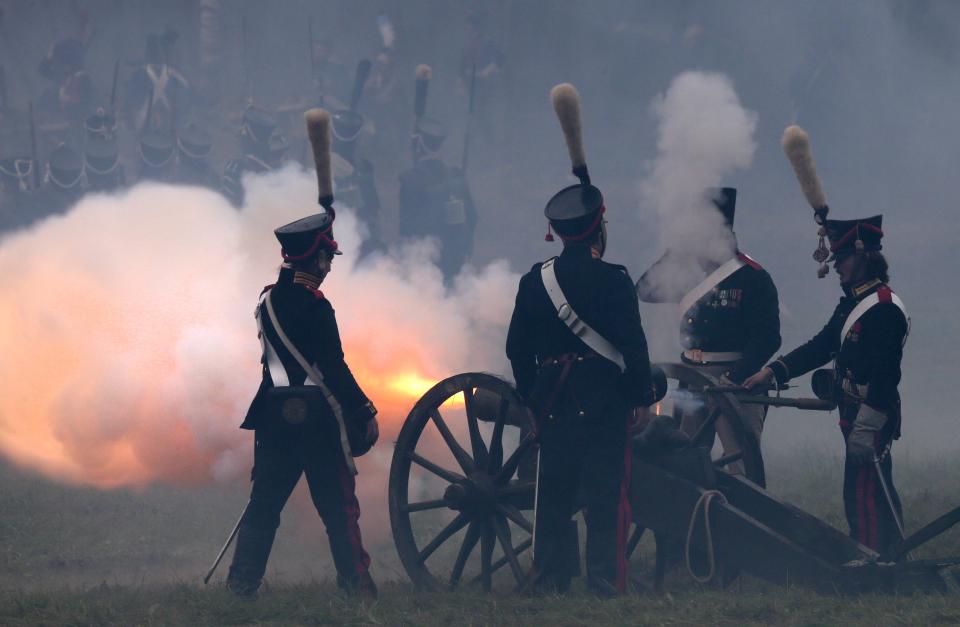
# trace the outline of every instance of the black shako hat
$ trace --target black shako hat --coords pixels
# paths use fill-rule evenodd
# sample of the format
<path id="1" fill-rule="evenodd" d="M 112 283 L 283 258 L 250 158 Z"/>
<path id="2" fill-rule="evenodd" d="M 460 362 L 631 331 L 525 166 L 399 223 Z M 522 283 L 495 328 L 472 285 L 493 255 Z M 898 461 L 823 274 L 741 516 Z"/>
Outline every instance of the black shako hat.
<path id="1" fill-rule="evenodd" d="M 417 121 L 414 133 L 415 138 L 419 140 L 426 149 L 430 152 L 435 152 L 439 150 L 446 137 L 446 129 L 442 123 L 432 118 L 424 117 Z"/>
<path id="2" fill-rule="evenodd" d="M 267 144 L 276 126 L 276 120 L 265 110 L 250 106 L 244 113 L 241 132 L 247 136 L 256 143 L 261 144 Z"/>
<path id="3" fill-rule="evenodd" d="M 340 110 L 331 116 L 333 136 L 338 140 L 344 142 L 352 142 L 357 138 L 365 122 L 363 115 L 351 110 Z"/>
<path id="4" fill-rule="evenodd" d="M 605 209 L 602 193 L 598 188 L 588 183 L 581 183 L 564 188 L 556 193 L 547 203 L 544 213 L 552 228 L 564 242 L 575 242 L 587 239 L 600 226 Z M 547 240 L 552 242 L 552 236 L 548 231 Z"/>
<path id="5" fill-rule="evenodd" d="M 882 249 L 881 240 L 883 236 L 882 223 L 882 214 L 866 218 L 850 220 L 825 220 L 824 227 L 830 246 L 831 257 L 826 261 L 832 261 L 839 257 L 857 252 L 878 251 Z"/>
<path id="6" fill-rule="evenodd" d="M 140 140 L 140 155 L 143 162 L 150 167 L 159 168 L 166 166 L 174 156 L 174 140 L 171 134 L 164 131 L 152 130 L 145 133 Z"/>
<path id="7" fill-rule="evenodd" d="M 707 193 L 713 204 L 720 212 L 723 216 L 728 227 L 733 227 L 736 208 L 737 192 L 737 188 L 727 187 L 721 188 L 708 188 Z"/>
<path id="8" fill-rule="evenodd" d="M 177 136 L 177 145 L 180 152 L 190 158 L 199 160 L 207 158 L 211 151 L 213 143 L 212 135 L 201 127 L 194 121 L 190 121 L 180 130 Z"/>
<path id="9" fill-rule="evenodd" d="M 94 174 L 105 175 L 113 171 L 119 164 L 119 154 L 116 140 L 102 135 L 95 135 L 88 138 L 84 151 L 85 164 L 88 170 Z"/>
<path id="10" fill-rule="evenodd" d="M 299 261 L 308 259 L 322 248 L 334 254 L 342 254 L 339 250 L 333 234 L 333 223 L 335 219 L 335 212 L 331 210 L 326 212 L 310 215 L 275 229 L 274 233 L 282 247 L 281 253 L 285 261 Z"/>

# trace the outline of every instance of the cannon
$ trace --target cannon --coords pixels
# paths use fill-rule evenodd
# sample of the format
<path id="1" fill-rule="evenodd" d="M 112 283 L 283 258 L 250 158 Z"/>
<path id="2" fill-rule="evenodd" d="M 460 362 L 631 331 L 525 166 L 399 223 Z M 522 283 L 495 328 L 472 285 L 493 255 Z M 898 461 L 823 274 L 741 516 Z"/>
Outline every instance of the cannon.
<path id="1" fill-rule="evenodd" d="M 630 491 L 634 526 L 626 548 L 631 555 L 645 532 L 652 532 L 656 544 L 655 587 L 661 590 L 667 569 L 679 555 L 696 581 L 722 586 L 744 573 L 781 585 L 801 585 L 824 593 L 957 591 L 960 557 L 914 560 L 909 553 L 960 522 L 960 508 L 952 510 L 905 539 L 887 555 L 879 555 L 828 524 L 766 491 L 762 451 L 742 413 L 743 404 L 752 403 L 829 411 L 834 405 L 829 400 L 770 396 L 719 385 L 718 381 L 683 363 L 658 364 L 668 380 L 667 394 L 655 409 L 664 416 L 696 410 L 706 417 L 686 445 L 665 449 L 635 446 Z M 463 373 L 438 382 L 413 406 L 398 436 L 391 464 L 388 490 L 390 522 L 398 554 L 411 581 L 418 587 L 443 591 L 476 584 L 486 590 L 524 585 L 533 547 L 537 447 L 530 415 L 510 382 L 487 373 Z M 714 456 L 712 427 L 725 420 L 735 442 L 725 442 L 727 453 Z"/>

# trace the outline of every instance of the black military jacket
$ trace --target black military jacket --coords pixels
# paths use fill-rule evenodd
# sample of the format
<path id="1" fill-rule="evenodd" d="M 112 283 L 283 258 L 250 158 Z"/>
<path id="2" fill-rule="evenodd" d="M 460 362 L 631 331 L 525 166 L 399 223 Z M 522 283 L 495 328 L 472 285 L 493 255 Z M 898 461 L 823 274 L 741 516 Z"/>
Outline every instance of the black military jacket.
<path id="1" fill-rule="evenodd" d="M 289 339 L 300 351 L 308 362 L 316 365 L 330 390 L 341 405 L 345 415 L 354 415 L 369 402 L 345 361 L 333 307 L 320 290 L 312 288 L 309 281 L 303 282 L 292 269 L 283 267 L 277 282 L 273 287 L 271 299 L 278 321 Z M 292 355 L 288 352 L 271 324 L 264 302 L 259 305 L 262 327 L 290 376 L 290 385 L 303 385 L 307 375 Z M 255 429 L 263 416 L 263 403 L 266 390 L 274 386 L 268 369 L 264 361 L 260 387 L 240 428 Z"/>
<path id="2" fill-rule="evenodd" d="M 845 342 L 841 342 L 840 334 L 848 316 L 861 300 L 886 285 L 878 280 L 872 280 L 845 291 L 828 322 L 816 336 L 803 345 L 769 365 L 780 384 L 819 367 L 836 358 L 836 374 L 857 384 L 869 386 L 864 401 L 873 408 L 886 413 L 899 413 L 898 385 L 901 377 L 901 363 L 904 340 L 909 327 L 903 313 L 895 304 L 881 302 L 867 311 L 849 331 Z"/>
<path id="3" fill-rule="evenodd" d="M 574 366 L 568 380 L 582 409 L 588 412 L 616 401 L 629 407 L 649 404 L 652 400 L 649 356 L 634 286 L 625 268 L 591 258 L 589 247 L 567 246 L 554 264 L 557 279 L 571 307 L 576 314 L 622 353 L 627 370 L 622 374 L 617 365 L 602 357 L 588 359 Z M 521 279 L 507 338 L 506 350 L 520 395 L 529 402 L 543 370 L 540 366 L 549 358 L 571 353 L 596 354 L 560 320 L 545 288 L 540 274 L 542 263 L 537 263 Z"/>
<path id="4" fill-rule="evenodd" d="M 432 157 L 420 160 L 416 166 L 400 175 L 399 207 L 401 236 L 416 237 L 434 235 L 451 245 L 447 238 L 454 232 L 473 233 L 477 219 L 476 210 L 463 173 L 459 168 L 447 166 L 438 158 Z M 455 245 L 472 246 L 472 235 Z"/>
<path id="5" fill-rule="evenodd" d="M 721 282 L 683 315 L 680 330 L 680 342 L 684 349 L 699 349 L 705 352 L 741 352 L 743 357 L 732 365 L 727 375 L 733 382 L 739 383 L 762 367 L 781 346 L 778 292 L 769 274 L 764 268 L 751 259 L 742 255 L 745 265 Z"/>

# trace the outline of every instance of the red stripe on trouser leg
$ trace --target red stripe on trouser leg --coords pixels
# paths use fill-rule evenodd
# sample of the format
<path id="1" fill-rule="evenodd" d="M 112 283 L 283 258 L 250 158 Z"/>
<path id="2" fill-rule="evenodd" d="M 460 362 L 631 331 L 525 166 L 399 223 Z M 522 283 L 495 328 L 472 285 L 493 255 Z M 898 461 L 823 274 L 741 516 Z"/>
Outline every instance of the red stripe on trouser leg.
<path id="1" fill-rule="evenodd" d="M 860 467 L 857 471 L 857 542 L 866 546 L 867 542 L 866 514 L 864 504 L 864 494 L 866 483 L 866 467 Z"/>
<path id="2" fill-rule="evenodd" d="M 629 497 L 629 491 L 632 463 L 632 440 L 630 430 L 630 421 L 627 420 L 627 434 L 624 455 L 624 473 L 621 483 L 617 519 L 617 541 L 616 545 L 617 559 L 616 587 L 620 594 L 625 594 L 627 590 L 628 563 L 626 553 L 627 535 L 632 516 L 632 512 Z"/>
<path id="3" fill-rule="evenodd" d="M 866 485 L 866 512 L 867 528 L 866 530 L 867 544 L 868 548 L 876 549 L 878 545 L 877 538 L 876 492 L 876 471 L 872 468 L 868 471 Z"/>
<path id="4" fill-rule="evenodd" d="M 354 477 L 347 467 L 344 459 L 341 454 L 338 465 L 338 471 L 342 493 L 341 501 L 346 521 L 346 529 L 351 551 L 353 564 L 356 575 L 362 575 L 369 570 L 370 562 L 369 556 L 363 548 L 361 534 L 358 522 L 360 511 L 359 503 L 355 494 L 355 482 Z"/>

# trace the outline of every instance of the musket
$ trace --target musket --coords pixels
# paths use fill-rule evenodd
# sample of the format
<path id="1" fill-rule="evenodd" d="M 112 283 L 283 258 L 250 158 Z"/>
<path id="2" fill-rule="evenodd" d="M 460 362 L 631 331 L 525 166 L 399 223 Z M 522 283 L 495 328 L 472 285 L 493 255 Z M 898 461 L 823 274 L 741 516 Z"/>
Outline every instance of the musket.
<path id="1" fill-rule="evenodd" d="M 474 110 L 476 79 L 477 71 L 475 62 L 472 68 L 468 100 L 468 106 L 467 119 L 465 129 L 461 170 L 465 175 L 467 169 L 470 139 L 470 134 Z"/>
<path id="2" fill-rule="evenodd" d="M 118 78 L 120 66 L 120 61 L 118 58 L 115 63 L 112 79 L 112 83 L 110 101 L 110 111 L 115 114 L 116 108 L 116 99 L 118 82 Z"/>
<path id="3" fill-rule="evenodd" d="M 28 105 L 28 109 L 30 121 L 30 128 L 31 148 L 33 163 L 33 177 L 34 189 L 39 189 L 41 184 L 40 173 L 40 164 L 38 154 L 35 117 L 32 99 Z"/>
<path id="4" fill-rule="evenodd" d="M 213 575 L 226 552 L 238 533 L 239 528 L 250 505 L 249 499 L 240 516 L 222 548 L 205 576 L 203 580 L 204 584 L 208 584 L 209 580 Z"/>
<path id="5" fill-rule="evenodd" d="M 837 407 L 836 402 L 817 398 L 791 398 L 775 396 L 773 397 L 749 392 L 763 392 L 771 388 L 757 388 L 753 390 L 748 390 L 742 386 L 730 385 L 710 386 L 703 388 L 702 393 L 707 394 L 731 394 L 740 404 L 757 404 L 775 407 L 789 407 L 803 410 L 820 411 L 831 411 Z"/>

